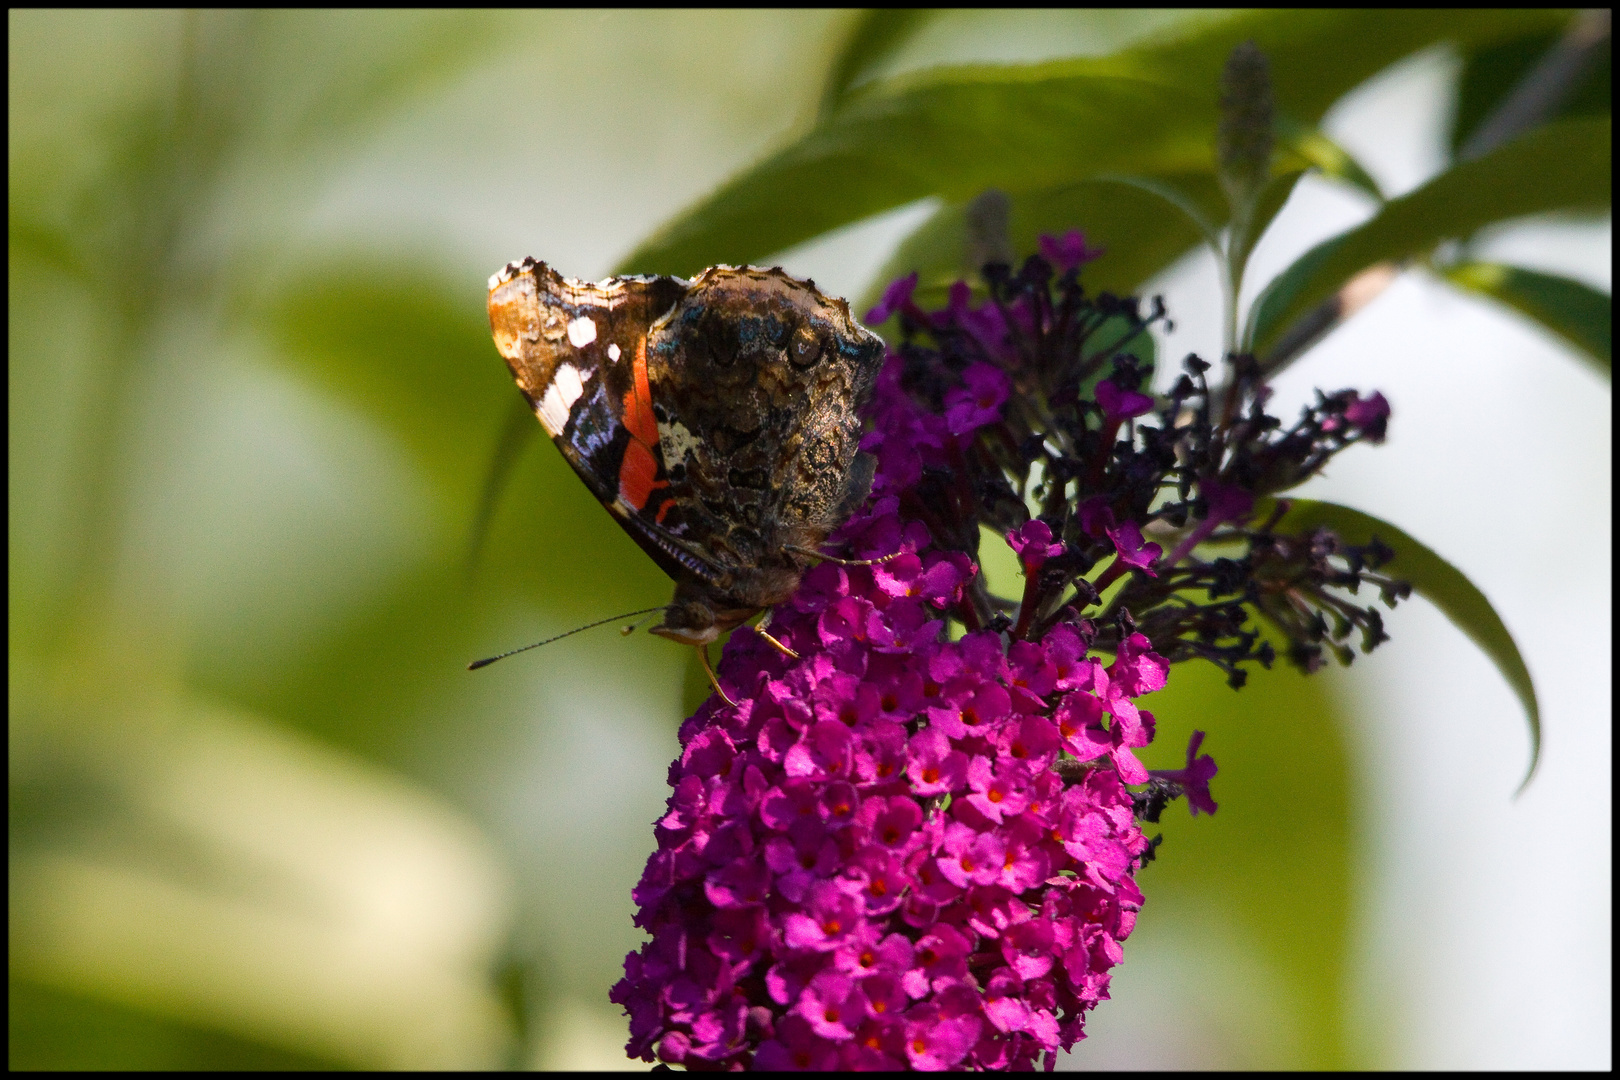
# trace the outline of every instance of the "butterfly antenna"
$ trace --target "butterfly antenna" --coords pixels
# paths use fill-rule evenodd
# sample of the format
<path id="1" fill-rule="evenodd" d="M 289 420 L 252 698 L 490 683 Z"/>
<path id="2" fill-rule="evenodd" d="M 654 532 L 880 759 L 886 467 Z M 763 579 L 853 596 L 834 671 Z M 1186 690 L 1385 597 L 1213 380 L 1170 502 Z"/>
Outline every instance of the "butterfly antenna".
<path id="1" fill-rule="evenodd" d="M 644 613 L 642 618 L 638 619 L 635 623 L 629 624 L 621 628 L 620 633 L 624 636 L 628 636 L 650 621 L 651 615 L 661 611 L 667 610 L 667 608 L 653 608 Z"/>
<path id="2" fill-rule="evenodd" d="M 467 670 L 477 670 L 504 658 L 548 644 L 577 633 L 623 619 L 668 610 L 668 604 L 617 615 L 593 622 L 543 640 L 487 658 L 475 661 L 469 664 Z"/>

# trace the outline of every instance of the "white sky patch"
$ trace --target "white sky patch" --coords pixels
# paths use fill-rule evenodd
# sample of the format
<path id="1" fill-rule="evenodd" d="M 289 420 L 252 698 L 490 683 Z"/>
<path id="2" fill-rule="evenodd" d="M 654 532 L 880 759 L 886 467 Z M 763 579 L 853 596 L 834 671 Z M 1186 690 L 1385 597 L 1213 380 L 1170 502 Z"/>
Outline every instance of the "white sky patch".
<path id="1" fill-rule="evenodd" d="M 541 400 L 538 411 L 539 418 L 548 433 L 554 437 L 561 437 L 573 406 L 582 395 L 585 388 L 579 371 L 572 365 L 566 363 L 559 366 L 551 383 L 547 388 Z M 570 324 L 570 338 L 574 324 Z M 586 323 L 594 327 L 587 318 Z"/>
<path id="2" fill-rule="evenodd" d="M 597 335 L 597 326 L 589 316 L 581 316 L 567 323 L 567 335 L 570 342 L 575 348 L 582 348 L 594 341 Z"/>

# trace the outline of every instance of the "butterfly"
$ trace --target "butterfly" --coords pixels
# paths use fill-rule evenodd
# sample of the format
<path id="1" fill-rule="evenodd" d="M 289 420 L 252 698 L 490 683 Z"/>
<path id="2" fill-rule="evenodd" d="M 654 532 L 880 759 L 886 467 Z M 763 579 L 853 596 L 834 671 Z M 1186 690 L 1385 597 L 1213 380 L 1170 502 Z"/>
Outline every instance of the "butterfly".
<path id="1" fill-rule="evenodd" d="M 627 276 L 591 283 L 563 277 L 544 263 L 527 258 L 504 268 L 489 281 L 488 310 L 495 344 L 541 424 L 579 476 L 620 525 L 676 583 L 674 596 L 652 633 L 701 648 L 740 624 L 792 595 L 828 535 L 860 505 L 870 489 L 876 460 L 860 451 L 860 410 L 869 397 L 884 357 L 884 342 L 853 319 L 848 304 L 777 268 L 713 266 L 689 280 L 671 276 Z"/>

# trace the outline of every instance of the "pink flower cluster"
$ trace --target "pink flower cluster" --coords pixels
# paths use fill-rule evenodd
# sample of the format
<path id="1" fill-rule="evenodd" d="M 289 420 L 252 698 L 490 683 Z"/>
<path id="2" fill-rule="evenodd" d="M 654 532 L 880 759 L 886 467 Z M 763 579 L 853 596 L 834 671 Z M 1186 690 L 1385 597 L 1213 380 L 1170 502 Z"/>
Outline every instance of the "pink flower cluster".
<path id="1" fill-rule="evenodd" d="M 1061 623 L 1038 642 L 1013 641 L 987 630 L 948 641 L 941 613 L 958 605 L 977 568 L 964 554 L 937 549 L 922 524 L 902 518 L 900 494 L 1006 399 L 1005 376 L 991 367 L 968 371 L 940 417 L 924 413 L 899 389 L 895 363 L 880 384 L 868 444 L 881 463 L 873 499 L 837 536 L 860 558 L 889 557 L 871 566 L 818 565 L 773 616 L 769 631 L 801 656 L 792 661 L 747 628 L 732 635 L 719 675 L 735 707 L 714 696 L 683 726 L 667 814 L 656 823 L 657 847 L 634 894 L 649 943 L 626 959 L 626 973 L 610 996 L 630 1014 L 630 1055 L 698 1068 L 853 1069 L 1027 1068 L 1083 1037 L 1083 1013 L 1103 998 L 1142 899 L 1132 876 L 1148 844 L 1135 822 L 1129 784 L 1150 779 L 1132 751 L 1153 738 L 1153 717 L 1132 699 L 1163 686 L 1168 665 L 1139 633 L 1128 637 L 1109 665 L 1086 655 L 1081 634 Z M 1048 534 L 1017 537 L 1026 557 L 1060 550 Z"/>

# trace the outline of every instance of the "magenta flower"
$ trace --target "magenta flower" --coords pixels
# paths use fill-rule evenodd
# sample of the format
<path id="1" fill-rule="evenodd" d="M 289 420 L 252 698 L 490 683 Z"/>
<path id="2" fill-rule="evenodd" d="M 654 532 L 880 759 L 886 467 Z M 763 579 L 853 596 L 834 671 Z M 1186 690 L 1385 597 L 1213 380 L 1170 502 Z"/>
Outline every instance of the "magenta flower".
<path id="1" fill-rule="evenodd" d="M 1001 309 L 993 303 L 986 303 L 977 307 L 972 306 L 972 291 L 965 281 L 957 281 L 949 288 L 947 307 L 932 316 L 931 324 L 941 330 L 954 327 L 964 331 L 986 355 L 1004 364 L 1014 360 L 1016 355 L 1008 346 L 1008 322 Z M 1010 313 L 1016 321 L 1027 317 L 1027 311 L 1016 306 Z"/>
<path id="2" fill-rule="evenodd" d="M 611 997 L 631 1015 L 630 1054 L 698 1068 L 1024 1068 L 1083 1036 L 1083 1012 L 1099 1002 L 1141 899 L 1128 877 L 1147 846 L 1114 763 L 1139 771 L 1129 748 L 1144 744 L 1152 728 L 1129 700 L 1155 682 L 1152 651 L 1133 642 L 1105 670 L 1068 626 L 1039 641 L 1015 643 L 1016 664 L 1000 635 L 982 631 L 950 642 L 935 605 L 958 606 L 975 568 L 957 553 L 941 551 L 897 514 L 894 499 L 878 495 L 839 534 L 860 554 L 900 554 L 874 566 L 821 565 L 773 616 L 772 632 L 801 655 L 790 661 L 747 629 L 735 632 L 718 671 L 737 708 L 714 697 L 684 725 L 669 810 L 656 828 L 659 844 L 634 895 L 650 942 L 631 957 Z M 1005 376 L 969 369 L 952 408 L 973 409 L 971 424 L 996 421 L 1006 394 Z M 1094 695 L 1111 719 L 1095 747 L 1063 737 L 1057 720 L 1067 699 Z M 1045 523 L 1033 521 L 1013 533 L 1028 559 L 1062 552 Z M 1075 744 L 1101 765 L 1068 786 L 1053 769 Z M 881 470 L 874 491 L 896 490 L 910 463 L 897 457 L 900 478 Z M 879 400 L 876 412 L 904 420 L 910 403 Z"/>
<path id="3" fill-rule="evenodd" d="M 894 313 L 907 308 L 916 309 L 911 297 L 919 281 L 919 275 L 915 271 L 911 275 L 897 280 L 890 284 L 877 304 L 866 313 L 863 321 L 875 326 L 887 321 Z"/>
<path id="4" fill-rule="evenodd" d="M 1002 407 L 1009 393 L 1010 381 L 1004 373 L 990 364 L 977 364 L 967 369 L 962 376 L 963 386 L 948 392 L 945 399 L 946 410 L 945 415 L 946 427 L 953 436 L 969 435 L 985 425 L 1000 420 Z"/>
<path id="5" fill-rule="evenodd" d="M 1151 770 L 1151 776 L 1172 782 L 1187 796 L 1192 814 L 1196 817 L 1199 812 L 1214 814 L 1218 806 L 1210 794 L 1208 783 L 1219 771 L 1213 758 L 1207 755 L 1198 756 L 1197 752 L 1205 736 L 1204 732 L 1194 730 L 1187 749 L 1185 768 L 1178 770 Z"/>
<path id="6" fill-rule="evenodd" d="M 1116 422 L 1140 416 L 1152 411 L 1154 404 L 1153 398 L 1134 390 L 1123 389 L 1110 380 L 1102 380 L 1096 386 L 1096 398 L 1106 421 Z"/>
<path id="7" fill-rule="evenodd" d="M 1037 570 L 1049 559 L 1061 555 L 1064 550 L 1063 544 L 1053 540 L 1050 525 L 1039 519 L 1031 519 L 1025 526 L 1007 533 L 1007 542 L 1019 556 L 1027 573 Z"/>
<path id="8" fill-rule="evenodd" d="M 1063 271 L 1074 269 L 1105 254 L 1104 248 L 1088 248 L 1084 232 L 1077 230 L 1069 230 L 1060 237 L 1044 234 L 1039 237 L 1039 246 L 1042 256 Z"/>
<path id="9" fill-rule="evenodd" d="M 1157 543 L 1145 542 L 1139 526 L 1134 522 L 1126 522 L 1121 525 L 1106 529 L 1105 533 L 1115 546 L 1120 561 L 1151 576 L 1158 576 L 1152 566 L 1162 553 L 1162 547 Z"/>
<path id="10" fill-rule="evenodd" d="M 1165 798 L 1186 796 L 1195 815 L 1216 811 L 1209 783 L 1218 770 L 1195 732 L 1182 769 L 1149 772 L 1135 754 L 1153 741 L 1157 720 L 1139 701 L 1166 686 L 1171 661 L 1196 658 L 1220 664 L 1239 685 L 1245 662 L 1271 663 L 1272 646 L 1243 624 L 1249 604 L 1289 636 L 1290 658 L 1308 668 L 1328 626 L 1357 625 L 1374 638 L 1377 615 L 1326 591 L 1371 581 L 1392 593 L 1400 584 L 1374 573 L 1386 549 L 1348 547 L 1322 529 L 1306 537 L 1274 536 L 1252 518 L 1257 499 L 1298 482 L 1353 440 L 1381 437 L 1388 403 L 1346 391 L 1321 397 L 1290 430 L 1262 413 L 1267 389 L 1241 367 L 1225 404 L 1215 409 L 1196 356 L 1161 405 L 1137 389 L 1149 374 L 1133 355 L 1110 354 L 1088 335 L 1123 318 L 1138 334 L 1150 324 L 1134 299 L 1087 295 L 1074 271 L 1096 255 L 1079 231 L 1042 239 L 1043 258 L 984 267 L 985 303 L 960 281 L 941 312 L 916 308 L 917 274 L 891 284 L 868 321 L 900 313 L 905 345 L 891 352 L 872 394 L 861 449 L 877 462 L 869 497 L 823 546 L 829 560 L 806 566 L 795 595 L 771 610 L 769 631 L 785 650 L 744 625 L 725 644 L 715 694 L 682 726 L 667 808 L 634 897 L 646 939 L 609 995 L 629 1015 L 629 1054 L 694 1069 L 1034 1069 L 1084 1037 L 1086 1013 L 1104 999 L 1143 900 L 1135 875 L 1152 850 L 1137 821 L 1155 820 Z M 1021 599 L 994 596 L 975 563 L 985 529 L 1004 535 L 1026 571 Z M 1195 546 L 1225 526 L 1221 539 L 1249 545 L 1243 558 L 1189 559 Z M 1154 523 L 1183 537 L 1168 557 L 1143 534 Z"/>

